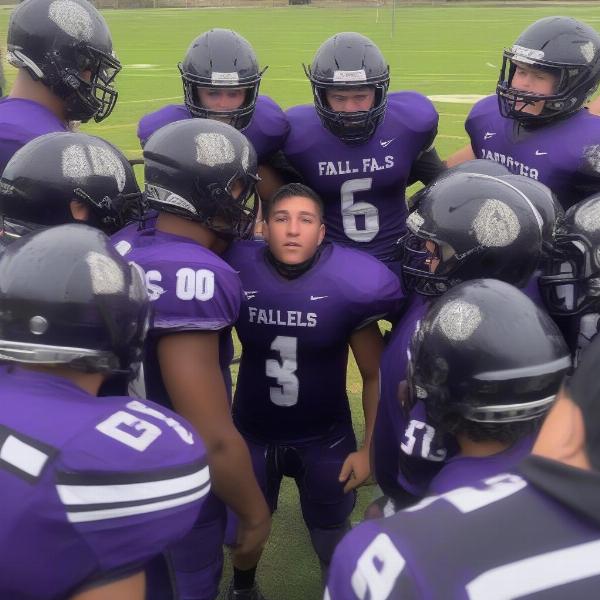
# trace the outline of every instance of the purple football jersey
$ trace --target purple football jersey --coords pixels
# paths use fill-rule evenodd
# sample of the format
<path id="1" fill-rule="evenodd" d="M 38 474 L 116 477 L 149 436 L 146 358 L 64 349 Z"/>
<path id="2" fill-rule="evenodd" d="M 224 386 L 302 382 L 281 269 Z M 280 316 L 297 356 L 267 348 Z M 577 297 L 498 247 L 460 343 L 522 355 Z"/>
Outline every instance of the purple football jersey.
<path id="1" fill-rule="evenodd" d="M 515 473 L 503 473 L 442 495 L 431 497 L 386 519 L 366 521 L 351 531 L 336 548 L 330 568 L 324 600 L 439 600 L 503 600 L 521 598 L 531 600 L 585 600 L 596 597 L 600 584 L 600 566 L 596 558 L 600 545 L 600 519 L 597 502 L 600 488 L 598 474 L 554 464 L 536 465 L 536 459 L 529 458 L 519 467 L 527 478 Z M 588 498 L 579 498 L 574 490 L 588 491 Z M 533 480 L 532 466 L 537 471 Z M 554 463 L 537 459 L 539 463 Z"/>
<path id="2" fill-rule="evenodd" d="M 47 108 L 37 102 L 26 99 L 5 97 L 0 100 L 0 175 L 16 151 L 33 139 L 48 133 L 67 131 L 66 124 Z"/>
<path id="3" fill-rule="evenodd" d="M 254 114 L 249 125 L 243 132 L 256 150 L 259 163 L 264 161 L 272 154 L 281 149 L 289 130 L 289 126 L 284 111 L 270 98 L 262 95 L 258 97 Z M 142 117 L 138 125 L 138 137 L 143 148 L 148 139 L 156 130 L 172 122 L 193 118 L 185 105 L 168 105 L 156 111 Z"/>
<path id="4" fill-rule="evenodd" d="M 405 191 L 411 168 L 418 156 L 432 144 L 437 129 L 438 115 L 429 99 L 414 92 L 390 93 L 384 119 L 368 142 L 358 145 L 348 145 L 323 127 L 313 105 L 296 106 L 287 111 L 290 132 L 283 150 L 287 158 L 302 176 L 307 184 L 320 194 L 325 204 L 325 220 L 328 240 L 366 251 L 382 260 L 391 260 L 395 252 L 395 243 L 404 232 L 407 213 L 405 201 Z"/>
<path id="5" fill-rule="evenodd" d="M 256 242 L 238 242 L 225 257 L 240 274 L 245 296 L 236 328 L 243 349 L 233 408 L 235 422 L 243 432 L 262 441 L 300 441 L 322 436 L 338 425 L 351 423 L 346 387 L 346 376 L 349 340 L 355 330 L 385 314 L 396 312 L 404 296 L 397 277 L 381 263 L 365 253 L 330 244 L 324 245 L 317 261 L 308 272 L 293 280 L 287 280 L 279 276 L 265 257 L 266 245 Z"/>
<path id="6" fill-rule="evenodd" d="M 151 402 L 119 397 L 94 397 L 64 378 L 12 367 L 0 367 L 0 482 L 3 514 L 0 523 L 0 597 L 14 600 L 67 598 L 84 586 L 95 585 L 139 571 L 151 559 L 190 530 L 210 488 L 209 472 L 203 443 L 187 422 L 177 415 Z"/>
<path id="7" fill-rule="evenodd" d="M 467 118 L 465 125 L 476 158 L 493 160 L 506 166 L 511 172 L 538 180 L 546 185 L 554 192 L 565 209 L 587 196 L 600 190 L 600 117 L 593 115 L 586 109 L 582 109 L 571 116 L 530 130 L 519 127 L 515 120 L 502 117 L 499 111 L 498 101 L 495 95 L 484 98 L 474 105 Z"/>
<path id="8" fill-rule="evenodd" d="M 526 436 L 507 449 L 494 455 L 483 457 L 471 457 L 458 454 L 448 459 L 440 470 L 431 481 L 428 491 L 429 494 L 442 494 L 457 488 L 470 485 L 479 480 L 486 479 L 497 474 L 512 470 L 530 453 L 537 435 L 532 434 Z"/>
<path id="9" fill-rule="evenodd" d="M 162 232 L 150 226 L 140 230 L 137 225 L 131 225 L 114 235 L 112 239 L 116 248 L 126 260 L 134 262 L 144 270 L 148 293 L 153 306 L 153 316 L 146 345 L 146 357 L 144 363 L 144 372 L 147 397 L 166 406 L 171 406 L 162 378 L 156 351 L 157 342 L 161 335 L 182 331 L 220 331 L 220 364 L 226 384 L 230 390 L 231 381 L 229 367 L 233 353 L 230 331 L 238 316 L 242 295 L 241 283 L 236 272 L 218 256 L 190 239 Z"/>

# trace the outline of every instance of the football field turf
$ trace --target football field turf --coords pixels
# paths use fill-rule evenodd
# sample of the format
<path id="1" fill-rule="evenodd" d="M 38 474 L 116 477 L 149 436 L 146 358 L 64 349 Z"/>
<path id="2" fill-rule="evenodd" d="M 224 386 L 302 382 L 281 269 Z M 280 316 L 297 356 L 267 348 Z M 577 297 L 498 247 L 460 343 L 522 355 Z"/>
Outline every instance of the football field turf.
<path id="1" fill-rule="evenodd" d="M 379 45 L 391 67 L 391 90 L 413 89 L 432 97 L 440 114 L 439 132 L 436 145 L 441 156 L 445 157 L 468 142 L 463 126 L 473 98 L 493 93 L 501 61 L 501 49 L 512 42 L 525 26 L 544 15 L 561 14 L 580 18 L 600 30 L 600 12 L 597 7 L 571 4 L 524 8 L 518 7 L 437 6 L 405 7 L 398 1 L 392 29 L 392 8 L 336 9 L 297 7 L 269 9 L 174 9 L 105 11 L 118 55 L 124 67 L 117 81 L 121 97 L 113 114 L 105 123 L 82 126 L 83 131 L 103 136 L 117 145 L 132 159 L 141 155 L 136 135 L 137 120 L 143 115 L 167 103 L 182 101 L 182 87 L 176 63 L 181 60 L 190 41 L 202 32 L 212 27 L 232 28 L 247 37 L 256 50 L 262 65 L 269 65 L 261 86 L 262 93 L 270 96 L 284 107 L 312 101 L 310 86 L 303 73 L 301 63 L 309 63 L 318 45 L 332 34 L 341 31 L 358 31 L 370 37 Z M 320 597 L 319 570 L 300 516 L 296 492 L 289 482 L 283 488 L 271 538 L 259 570 L 259 580 L 266 595 L 273 600 L 312 600 Z M 352 361 L 348 385 L 354 413 L 360 421 L 360 382 Z M 363 487 L 353 519 L 358 520 L 374 491 L 374 487 Z M 0 8 L 0 36 L 5 40 L 9 11 Z M 15 72 L 7 66 L 6 75 L 10 83 Z M 357 435 L 362 436 L 362 427 L 357 424 Z"/>

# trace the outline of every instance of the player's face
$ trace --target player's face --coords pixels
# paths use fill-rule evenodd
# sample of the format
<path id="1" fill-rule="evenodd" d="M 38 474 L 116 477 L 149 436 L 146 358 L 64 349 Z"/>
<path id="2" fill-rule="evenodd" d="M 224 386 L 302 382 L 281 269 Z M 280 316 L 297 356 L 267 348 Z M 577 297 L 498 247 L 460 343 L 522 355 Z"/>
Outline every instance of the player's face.
<path id="1" fill-rule="evenodd" d="M 516 69 L 511 82 L 511 87 L 518 90 L 531 93 L 543 95 L 552 95 L 555 91 L 557 80 L 556 76 L 549 72 L 543 70 L 537 69 L 522 63 L 515 63 Z M 532 104 L 518 103 L 515 106 L 516 109 L 526 113 L 536 115 L 540 114 L 544 106 L 543 100 Z"/>
<path id="2" fill-rule="evenodd" d="M 440 262 L 439 254 L 439 250 L 437 244 L 430 240 L 425 241 L 425 246 L 427 253 L 427 257 L 425 260 L 426 265 L 429 267 L 429 273 L 435 273 Z"/>
<path id="3" fill-rule="evenodd" d="M 532 450 L 533 454 L 565 463 L 580 468 L 589 469 L 590 467 L 585 448 L 585 427 L 581 410 L 571 399 L 563 387 L 559 392 L 555 402 L 544 421 Z"/>
<path id="4" fill-rule="evenodd" d="M 337 89 L 335 88 L 326 90 L 326 100 L 332 110 L 336 112 L 347 113 L 367 111 L 373 107 L 375 99 L 375 88 L 371 86 L 362 86 L 351 90 Z"/>
<path id="5" fill-rule="evenodd" d="M 323 239 L 325 231 L 317 206 L 311 199 L 298 196 L 294 196 L 280 200 L 276 203 L 268 219 L 263 226 L 263 235 L 276 259 L 286 264 L 293 265 L 299 264 L 308 260 L 314 255 Z"/>
<path id="6" fill-rule="evenodd" d="M 245 102 L 247 88 L 225 88 L 197 87 L 197 93 L 199 102 L 205 109 L 213 111 L 221 111 L 225 112 L 239 109 Z"/>

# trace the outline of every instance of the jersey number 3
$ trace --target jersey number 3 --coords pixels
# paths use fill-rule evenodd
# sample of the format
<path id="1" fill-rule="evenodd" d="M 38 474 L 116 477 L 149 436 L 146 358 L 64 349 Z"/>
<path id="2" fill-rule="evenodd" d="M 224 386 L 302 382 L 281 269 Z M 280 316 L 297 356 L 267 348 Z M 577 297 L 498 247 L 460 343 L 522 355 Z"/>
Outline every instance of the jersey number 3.
<path id="1" fill-rule="evenodd" d="M 267 377 L 274 377 L 277 381 L 277 386 L 270 386 L 270 398 L 273 403 L 278 406 L 287 407 L 295 405 L 298 401 L 299 381 L 295 373 L 297 370 L 297 338 L 288 336 L 277 336 L 269 348 L 279 354 L 279 359 L 266 359 L 266 373 Z"/>

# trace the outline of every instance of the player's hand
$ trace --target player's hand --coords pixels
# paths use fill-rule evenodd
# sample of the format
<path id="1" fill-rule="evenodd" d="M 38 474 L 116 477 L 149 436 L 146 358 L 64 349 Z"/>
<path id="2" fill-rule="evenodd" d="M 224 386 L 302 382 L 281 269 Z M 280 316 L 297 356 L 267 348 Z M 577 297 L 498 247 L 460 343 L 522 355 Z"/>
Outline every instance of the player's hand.
<path id="1" fill-rule="evenodd" d="M 237 541 L 233 551 L 232 560 L 235 567 L 242 570 L 248 570 L 256 567 L 270 533 L 271 525 L 271 516 L 266 503 L 265 503 L 256 519 L 240 519 L 237 531 Z"/>
<path id="2" fill-rule="evenodd" d="M 344 493 L 348 493 L 350 491 L 363 484 L 369 478 L 370 470 L 369 449 L 364 447 L 359 450 L 348 455 L 343 465 L 339 475 L 339 482 L 345 482 Z"/>

